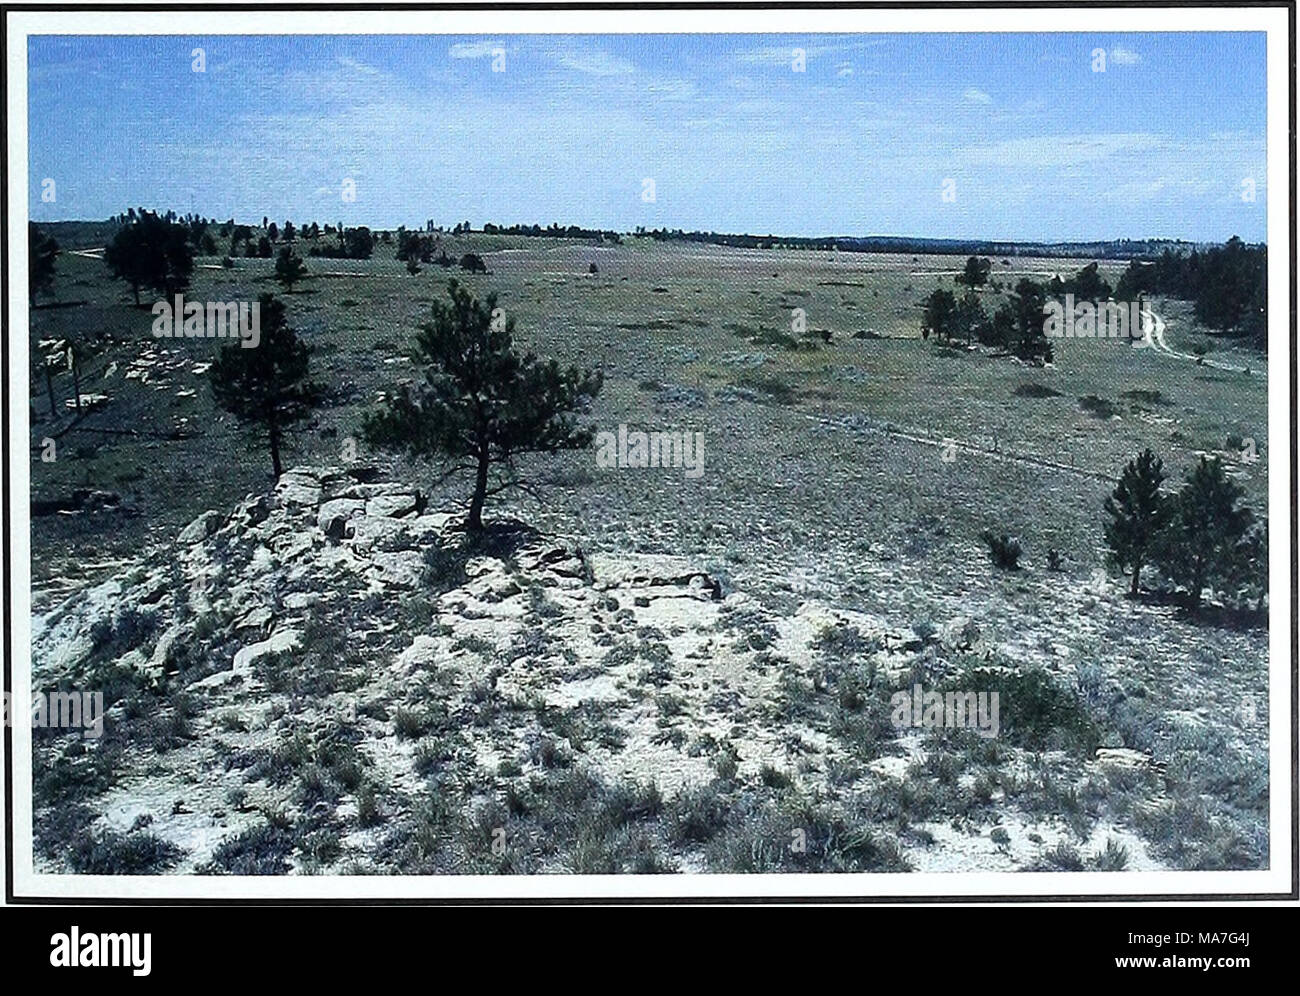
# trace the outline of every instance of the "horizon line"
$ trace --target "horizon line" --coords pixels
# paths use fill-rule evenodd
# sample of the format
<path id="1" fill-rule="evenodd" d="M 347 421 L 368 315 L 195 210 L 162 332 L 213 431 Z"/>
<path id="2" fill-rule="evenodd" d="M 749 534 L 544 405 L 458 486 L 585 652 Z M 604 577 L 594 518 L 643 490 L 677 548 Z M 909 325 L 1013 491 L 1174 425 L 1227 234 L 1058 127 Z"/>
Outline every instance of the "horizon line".
<path id="1" fill-rule="evenodd" d="M 772 232 L 729 232 L 710 229 L 658 226 L 654 228 L 639 226 L 629 229 L 554 222 L 545 225 L 538 222 L 518 222 L 507 224 L 488 221 L 467 230 L 474 234 L 498 234 L 485 232 L 483 225 L 505 228 L 535 226 L 545 231 L 555 224 L 564 229 L 575 228 L 585 231 L 631 237 L 651 237 L 652 232 L 680 233 L 680 236 L 707 235 L 723 238 L 766 239 L 791 242 L 819 242 L 832 241 L 855 242 L 894 241 L 903 243 L 922 242 L 957 246 L 970 244 L 1044 247 L 1121 245 L 1127 243 L 1168 243 L 1191 246 L 1224 244 L 1239 236 L 1235 234 L 1223 239 L 1194 239 L 1170 236 L 1116 236 L 1098 239 L 1058 239 L 970 236 L 965 237 L 875 233 L 863 235 L 837 234 L 809 235 L 780 234 Z M 39 225 L 78 224 L 110 224 L 115 222 L 115 217 L 38 220 L 31 217 L 29 209 L 29 223 Z M 180 219 L 190 216 L 204 218 L 211 224 L 223 225 L 229 223 L 257 228 L 263 227 L 257 221 L 243 222 L 234 217 L 220 219 L 191 211 L 187 214 L 170 209 Z M 427 234 L 427 229 L 404 224 L 395 226 L 356 224 L 343 227 L 364 228 L 377 232 L 396 232 L 400 229 Z M 1241 240 L 1246 246 L 1267 247 L 1267 241 Z M 461 221 L 441 226 L 437 229 L 444 234 Z M 163 216 L 168 212 L 153 209 L 153 213 Z M 270 221 L 279 225 L 280 221 L 267 215 Z M 675 235 L 668 240 L 682 240 Z M 522 233 L 521 237 L 538 237 Z M 335 222 L 327 223 L 336 228 Z"/>

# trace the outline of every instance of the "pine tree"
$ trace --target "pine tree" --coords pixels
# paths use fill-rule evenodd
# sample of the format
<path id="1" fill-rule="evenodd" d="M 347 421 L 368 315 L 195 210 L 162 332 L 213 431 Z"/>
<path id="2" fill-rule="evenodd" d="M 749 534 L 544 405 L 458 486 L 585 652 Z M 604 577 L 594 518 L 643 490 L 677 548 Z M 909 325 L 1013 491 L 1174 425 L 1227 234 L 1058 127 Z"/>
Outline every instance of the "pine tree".
<path id="1" fill-rule="evenodd" d="M 1109 561 L 1122 570 L 1131 570 L 1130 597 L 1136 597 L 1139 592 L 1141 570 L 1150 557 L 1158 536 L 1168 523 L 1171 512 L 1169 499 L 1161 493 L 1160 487 L 1165 478 L 1162 462 L 1148 448 L 1127 464 L 1112 495 L 1105 500 L 1104 509 L 1112 519 L 1105 526 L 1105 537 L 1110 549 Z"/>
<path id="2" fill-rule="evenodd" d="M 923 338 L 927 338 L 932 332 L 939 341 L 946 341 L 951 338 L 955 330 L 957 321 L 957 305 L 953 292 L 943 289 L 935 289 L 925 303 L 922 320 L 922 328 Z"/>
<path id="3" fill-rule="evenodd" d="M 59 251 L 58 243 L 34 224 L 29 222 L 29 250 L 28 257 L 29 279 L 29 303 L 34 306 L 37 292 L 48 291 L 53 281 L 56 258 Z"/>
<path id="4" fill-rule="evenodd" d="M 590 446 L 593 431 L 578 426 L 576 417 L 600 391 L 602 375 L 572 367 L 564 371 L 555 360 L 543 361 L 531 353 L 520 355 L 513 345 L 514 320 L 502 317 L 495 293 L 481 302 L 454 280 L 449 282 L 449 302 L 434 303 L 432 322 L 423 325 L 411 357 L 425 372 L 415 393 L 405 387 L 382 408 L 366 417 L 363 434 L 373 446 L 406 452 L 414 458 L 439 458 L 447 464 L 441 480 L 465 470 L 474 473 L 474 487 L 465 526 L 472 533 L 482 532 L 482 508 L 487 498 L 511 487 L 527 487 L 518 477 L 515 458 L 528 453 L 551 453 Z"/>
<path id="5" fill-rule="evenodd" d="M 187 227 L 159 217 L 154 213 L 141 210 L 133 222 L 119 230 L 105 250 L 105 262 L 113 275 L 126 281 L 132 290 L 136 305 L 140 305 L 140 289 L 150 288 L 169 298 L 188 287 L 194 264 L 194 250 Z"/>
<path id="6" fill-rule="evenodd" d="M 973 291 L 968 291 L 957 303 L 957 309 L 954 322 L 957 333 L 965 336 L 966 346 L 970 346 L 973 338 L 983 341 L 988 337 L 989 319 L 983 308 L 979 296 Z"/>
<path id="7" fill-rule="evenodd" d="M 275 278 L 285 288 L 288 293 L 292 293 L 293 284 L 302 280 L 308 272 L 304 262 L 289 246 L 285 246 L 278 255 L 275 268 Z"/>
<path id="8" fill-rule="evenodd" d="M 982 286 L 987 282 L 993 265 L 990 260 L 986 258 L 969 257 L 962 273 L 955 278 L 958 283 L 962 283 L 972 289 Z"/>
<path id="9" fill-rule="evenodd" d="M 1191 611 L 1199 608 L 1205 588 L 1229 583 L 1239 545 L 1245 540 L 1254 521 L 1253 513 L 1241 503 L 1244 490 L 1226 474 L 1219 458 L 1211 460 L 1201 457 L 1175 498 L 1173 516 L 1169 527 L 1162 535 L 1157 556 L 1163 570 L 1173 581 L 1186 589 Z"/>
<path id="10" fill-rule="evenodd" d="M 282 472 L 280 450 L 285 432 L 295 423 L 304 419 L 321 399 L 321 388 L 307 381 L 311 349 L 287 324 L 284 304 L 268 293 L 259 297 L 260 338 L 257 346 L 248 349 L 240 341 L 225 347 L 218 355 L 209 373 L 214 399 L 219 406 L 266 436 L 270 447 L 274 477 L 278 480 Z"/>
<path id="11" fill-rule="evenodd" d="M 987 344 L 1000 349 L 1011 349 L 1015 343 L 1017 321 L 1015 307 L 1009 302 L 1003 302 L 995 312 L 987 328 Z"/>
<path id="12" fill-rule="evenodd" d="M 1016 324 L 1016 352 L 1020 359 L 1033 362 L 1050 362 L 1053 357 L 1052 345 L 1046 334 L 1044 311 L 1046 296 L 1042 286 L 1026 278 L 1021 278 L 1015 289 L 1015 295 L 1011 301 Z"/>

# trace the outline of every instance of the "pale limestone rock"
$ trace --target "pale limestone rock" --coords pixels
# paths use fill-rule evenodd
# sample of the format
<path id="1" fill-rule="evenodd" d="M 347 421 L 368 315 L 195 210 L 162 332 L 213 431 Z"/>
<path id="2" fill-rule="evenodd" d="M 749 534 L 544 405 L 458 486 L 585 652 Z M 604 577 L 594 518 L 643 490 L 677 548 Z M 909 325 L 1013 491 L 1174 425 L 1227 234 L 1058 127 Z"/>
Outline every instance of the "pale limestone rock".
<path id="1" fill-rule="evenodd" d="M 194 519 L 177 537 L 177 544 L 184 546 L 189 546 L 204 540 L 213 534 L 220 525 L 224 517 L 221 513 L 215 510 L 207 510 Z"/>
<path id="2" fill-rule="evenodd" d="M 344 539 L 347 530 L 352 524 L 351 520 L 365 512 L 365 503 L 362 499 L 348 498 L 335 498 L 324 502 L 320 505 L 317 515 L 317 526 L 331 539 Z"/>
<path id="3" fill-rule="evenodd" d="M 322 491 L 319 479 L 302 468 L 297 468 L 282 474 L 275 488 L 275 495 L 285 507 L 303 506 L 315 506 L 320 503 Z"/>
<path id="4" fill-rule="evenodd" d="M 267 640 L 241 648 L 234 657 L 232 664 L 232 671 L 239 673 L 247 672 L 254 661 L 268 654 L 285 652 L 295 648 L 299 645 L 301 635 L 298 631 L 289 629 L 275 631 Z"/>
<path id="5" fill-rule="evenodd" d="M 165 630 L 156 643 L 154 650 L 146 666 L 150 672 L 158 674 L 164 670 L 166 662 L 172 647 L 183 632 L 179 625 L 173 624 Z"/>
<path id="6" fill-rule="evenodd" d="M 377 496 L 367 502 L 365 508 L 367 517 L 383 517 L 398 518 L 408 515 L 416 509 L 416 498 L 414 494 L 396 493 L 390 493 Z"/>
<path id="7" fill-rule="evenodd" d="M 235 622 L 234 626 L 235 630 L 252 629 L 263 630 L 270 621 L 274 615 L 269 607 L 259 606 L 248 611 Z"/>
<path id="8" fill-rule="evenodd" d="M 417 539 L 412 535 L 408 526 L 408 520 L 400 520 L 388 518 L 370 518 L 365 516 L 351 519 L 348 524 L 351 534 L 350 544 L 353 550 L 363 552 L 373 548 L 386 552 L 412 549 L 417 543 Z"/>
<path id="9" fill-rule="evenodd" d="M 379 571 L 379 579 L 389 585 L 412 589 L 420 587 L 424 569 L 424 562 L 421 554 L 414 551 L 398 551 L 388 553 L 380 552 L 374 553 L 371 558 L 371 564 Z"/>

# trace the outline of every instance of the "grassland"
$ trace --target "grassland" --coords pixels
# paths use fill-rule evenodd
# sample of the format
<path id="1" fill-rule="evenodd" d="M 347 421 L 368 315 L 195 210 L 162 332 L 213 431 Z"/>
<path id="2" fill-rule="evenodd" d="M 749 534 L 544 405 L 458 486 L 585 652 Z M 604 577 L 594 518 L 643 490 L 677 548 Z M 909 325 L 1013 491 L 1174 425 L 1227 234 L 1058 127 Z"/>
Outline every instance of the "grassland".
<path id="1" fill-rule="evenodd" d="M 1265 361 L 1197 328 L 1185 302 L 1151 300 L 1176 351 L 1206 348 L 1216 367 L 1110 340 L 1058 341 L 1054 363 L 1040 369 L 984 350 L 950 350 L 919 338 L 921 300 L 936 286 L 954 287 L 956 257 L 741 250 L 630 239 L 613 247 L 474 234 L 449 240 L 448 253 L 482 252 L 491 272 L 474 276 L 429 265 L 413 276 L 381 245 L 371 261 L 309 259 L 310 278 L 286 298 L 291 323 L 315 347 L 314 374 L 330 391 L 316 418 L 290 440 L 286 464 L 335 465 L 375 399 L 416 374 L 403 351 L 451 274 L 481 294 L 497 293 L 526 349 L 604 371 L 606 383 L 591 415 L 597 427 L 702 431 L 706 472 L 696 480 L 675 469 L 601 471 L 587 452 L 526 464 L 543 493 L 490 505 L 489 517 L 515 516 L 592 554 L 672 554 L 703 564 L 727 591 L 747 591 L 759 610 L 789 618 L 773 658 L 762 617 L 739 612 L 709 624 L 744 645 L 750 682 L 772 694 L 745 711 L 747 762 L 737 774 L 724 749 L 712 760 L 718 779 L 685 784 L 593 781 L 545 754 L 520 762 L 508 751 L 465 790 L 569 840 L 568 849 L 482 870 L 791 870 L 751 848 L 757 825 L 784 835 L 800 806 L 825 839 L 842 839 L 846 819 L 887 828 L 890 835 L 827 858 L 818 870 L 987 867 L 1005 853 L 1037 853 L 1041 868 L 1106 867 L 1110 833 L 1127 842 L 1139 867 L 1258 867 L 1267 860 L 1267 715 L 1243 728 L 1245 703 L 1267 703 L 1267 633 L 1186 620 L 1162 602 L 1130 602 L 1103 569 L 1100 506 L 1123 462 L 1149 445 L 1176 477 L 1201 453 L 1222 454 L 1257 510 L 1265 510 L 1269 461 Z M 148 309 L 135 309 L 84 238 L 85 255 L 61 254 L 53 299 L 32 313 L 32 343 L 70 339 L 83 348 L 82 392 L 105 399 L 79 417 L 66 409 L 70 376 L 56 378 L 60 416 L 51 420 L 43 381 L 32 378 L 32 488 L 46 512 L 32 519 L 35 610 L 109 576 L 142 550 L 163 549 L 204 509 L 225 509 L 271 486 L 269 457 L 212 403 L 203 372 L 217 345 L 209 340 L 154 340 Z M 798 615 L 814 600 L 828 624 L 857 614 L 886 621 L 910 640 L 896 685 L 963 643 L 935 635 L 975 623 L 981 646 L 1018 663 L 1049 668 L 1091 711 L 1097 742 L 1029 744 L 1013 757 L 971 742 L 891 740 L 868 722 L 883 705 L 842 696 L 856 658 Z M 657 735 L 680 726 L 681 751 L 722 735 L 699 724 L 711 677 L 656 677 L 646 658 L 628 676 L 630 711 L 650 709 Z M 202 258 L 189 296 L 233 301 L 277 290 L 271 260 Z M 311 849 L 309 820 L 299 840 L 274 819 L 220 853 L 229 866 Z M 413 793 L 392 847 L 413 854 L 411 867 L 450 871 L 448 854 L 421 849 L 421 795 Z M 1151 771 L 1098 770 L 1091 753 L 1098 744 L 1158 758 L 1165 783 L 1152 807 Z M 1023 275 L 1071 274 L 1087 260 L 995 260 L 993 299 Z M 977 537 L 987 528 L 1021 537 L 1023 571 L 994 572 Z M 367 452 L 358 439 L 358 462 L 427 490 L 432 470 Z M 189 718 L 230 740 L 267 702 L 248 699 L 245 710 Z M 896 765 L 906 775 L 866 792 L 867 774 L 823 745 L 842 742 L 886 772 Z M 1012 807 L 1078 830 L 1065 844 L 1030 824 L 1001 819 Z M 470 715 L 490 697 L 467 671 L 456 686 Z M 542 732 L 572 751 L 581 739 L 540 708 Z M 353 670 L 401 646 L 346 646 Z M 468 809 L 439 815 L 451 835 L 478 832 Z M 396 606 L 374 607 L 369 625 L 392 641 Z M 383 708 L 427 709 L 426 697 L 395 688 Z M 836 788 L 859 786 L 849 810 L 820 808 Z M 595 844 L 569 823 L 582 812 L 610 838 Z M 465 499 L 455 484 L 432 491 L 433 508 Z M 317 869 L 352 860 L 333 846 L 309 862 Z M 297 745 L 302 768 L 327 763 L 311 743 Z M 165 841 L 148 841 L 141 864 L 167 857 Z M 396 739 L 423 737 L 425 730 L 392 719 Z M 360 815 L 384 804 L 383 794 L 349 803 Z M 326 779 L 340 797 L 357 788 L 332 773 Z M 546 614 L 535 612 L 536 641 L 546 644 Z M 807 335 L 792 329 L 792 309 L 804 309 Z M 415 773 L 443 771 L 430 752 Z M 56 439 L 56 460 L 42 460 L 45 438 Z M 1257 461 L 1243 459 L 1242 440 L 1254 440 Z M 643 625 L 622 622 L 644 645 Z M 284 698 L 292 720 L 298 689 Z"/>
<path id="2" fill-rule="evenodd" d="M 1263 499 L 1268 444 L 1261 357 L 1239 354 L 1196 328 L 1182 302 L 1154 301 L 1179 350 L 1208 344 L 1215 359 L 1254 371 L 1237 375 L 1104 340 L 1061 341 L 1053 368 L 1037 369 L 981 354 L 955 355 L 918 339 L 920 301 L 934 286 L 952 286 L 956 259 L 727 249 L 632 240 L 621 248 L 472 235 L 451 248 L 487 252 L 491 274 L 458 277 L 480 294 L 494 291 L 515 319 L 522 344 L 542 354 L 603 369 L 608 383 L 595 413 L 597 423 L 704 430 L 709 474 L 698 483 L 669 476 L 605 475 L 578 486 L 590 458 L 571 458 L 543 469 L 570 483 L 547 508 L 553 514 L 605 507 L 591 525 L 608 524 L 629 501 L 689 532 L 713 513 L 683 515 L 682 510 L 739 503 L 743 522 L 815 532 L 841 524 L 875 536 L 929 511 L 957 517 L 960 530 L 1000 523 L 1027 536 L 1030 550 L 1048 545 L 1091 560 L 1100 534 L 1094 511 L 1110 478 L 1133 452 L 1149 445 L 1177 470 L 1199 452 L 1239 452 L 1229 439 L 1253 438 L 1264 460 L 1237 468 L 1257 502 Z M 49 578 L 75 562 L 77 575 L 149 542 L 170 538 L 201 510 L 266 487 L 270 474 L 245 435 L 213 405 L 201 372 L 217 346 L 209 340 L 153 340 L 149 311 L 135 308 L 98 259 L 63 253 L 53 302 L 32 312 L 32 339 L 85 341 L 98 354 L 87 362 L 81 391 L 111 399 L 75 424 L 66 416 L 51 424 L 43 385 L 33 377 L 33 498 L 53 501 L 77 488 L 116 490 L 139 517 L 117 513 L 110 529 L 73 515 L 35 520 L 36 578 Z M 332 392 L 317 420 L 291 442 L 291 457 L 307 463 L 335 460 L 378 393 L 413 375 L 402 353 L 433 299 L 444 293 L 447 272 L 434 265 L 412 276 L 382 248 L 371 261 L 310 259 L 311 279 L 287 298 L 292 323 L 316 347 L 315 374 Z M 237 259 L 232 270 L 200 258 L 191 298 L 231 301 L 274 290 L 272 261 Z M 884 433 L 889 425 L 906 434 L 953 440 L 1066 465 L 1091 474 L 1054 474 L 964 452 L 954 464 L 940 461 L 938 449 Z M 1074 261 L 1017 259 L 995 264 L 995 279 L 1005 286 L 1023 275 L 1073 271 Z M 1091 396 L 1111 404 L 1117 417 L 1099 418 L 1079 404 Z M 811 336 L 791 334 L 793 308 L 803 308 Z M 42 463 L 40 440 L 52 436 L 58 445 L 56 462 Z M 71 378 L 55 380 L 61 402 L 71 397 Z M 1024 397 L 1026 385 L 1057 392 L 1059 396 Z"/>

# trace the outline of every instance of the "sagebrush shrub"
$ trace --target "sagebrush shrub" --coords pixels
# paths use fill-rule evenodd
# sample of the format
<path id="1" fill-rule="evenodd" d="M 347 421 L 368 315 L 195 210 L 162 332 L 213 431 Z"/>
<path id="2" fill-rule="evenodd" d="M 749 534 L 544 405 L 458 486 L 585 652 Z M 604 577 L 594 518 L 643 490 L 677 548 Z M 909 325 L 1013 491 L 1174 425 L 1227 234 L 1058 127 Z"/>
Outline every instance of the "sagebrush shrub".
<path id="1" fill-rule="evenodd" d="M 992 561 L 997 568 L 1007 570 L 1014 570 L 1019 569 L 1019 559 L 1022 553 L 1022 547 L 1019 540 L 1006 534 L 995 534 L 987 529 L 981 536 L 989 550 Z"/>

